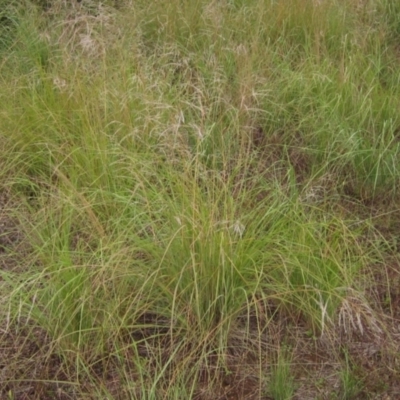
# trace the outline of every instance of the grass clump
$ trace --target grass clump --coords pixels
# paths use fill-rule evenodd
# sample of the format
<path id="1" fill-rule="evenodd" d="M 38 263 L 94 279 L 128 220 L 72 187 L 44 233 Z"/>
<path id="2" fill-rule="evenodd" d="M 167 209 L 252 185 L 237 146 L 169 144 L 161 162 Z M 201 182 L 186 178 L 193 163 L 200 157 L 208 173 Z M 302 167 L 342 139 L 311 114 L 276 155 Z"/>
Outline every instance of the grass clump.
<path id="1" fill-rule="evenodd" d="M 383 0 L 372 3 L 316 0 L 197 2 L 190 4 L 131 1 L 101 3 L 96 1 L 68 2 L 54 0 L 44 5 L 29 1 L 4 8 L 0 22 L 1 85 L 0 100 L 1 227 L 1 285 L 4 296 L 0 304 L 6 322 L 0 328 L 7 343 L 20 349 L 17 355 L 0 354 L 12 361 L 4 374 L 7 388 L 1 394 L 15 397 L 32 384 L 32 398 L 86 398 L 169 398 L 174 399 L 263 398 L 266 376 L 270 371 L 268 394 L 274 398 L 313 397 L 295 382 L 311 354 L 325 354 L 360 335 L 364 341 L 391 338 L 390 318 L 396 319 L 395 302 L 390 301 L 390 313 L 385 312 L 386 300 L 396 298 L 389 281 L 399 274 L 396 240 L 398 223 L 399 129 L 398 55 L 396 51 L 396 7 Z M 350 369 L 325 372 L 341 381 L 344 399 L 355 395 L 358 389 Z M 281 343 L 293 349 L 289 358 Z M 42 366 L 30 374 L 32 362 Z M 269 361 L 278 353 L 274 367 Z"/>
<path id="2" fill-rule="evenodd" d="M 340 376 L 341 380 L 341 399 L 349 399 L 354 398 L 362 392 L 363 383 L 360 379 L 356 374 L 355 368 L 349 363 L 348 357 L 346 354 L 345 359 L 346 366 L 341 372 Z"/>
<path id="3" fill-rule="evenodd" d="M 278 353 L 276 364 L 273 368 L 270 380 L 268 386 L 268 392 L 274 400 L 289 400 L 293 398 L 295 390 L 294 380 L 290 370 L 290 366 L 291 362 L 287 355 L 288 351 L 287 349 L 281 349 Z"/>

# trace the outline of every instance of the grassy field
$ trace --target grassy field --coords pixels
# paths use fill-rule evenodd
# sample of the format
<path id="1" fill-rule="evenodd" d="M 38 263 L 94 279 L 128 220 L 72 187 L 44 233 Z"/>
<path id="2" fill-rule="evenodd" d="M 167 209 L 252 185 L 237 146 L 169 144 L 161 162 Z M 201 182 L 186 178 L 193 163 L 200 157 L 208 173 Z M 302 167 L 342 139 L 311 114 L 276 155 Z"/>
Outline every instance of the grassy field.
<path id="1" fill-rule="evenodd" d="M 181 400 L 400 399 L 400 2 L 389 0 L 81 0 L 0 0 L 0 400 L 94 399 Z"/>

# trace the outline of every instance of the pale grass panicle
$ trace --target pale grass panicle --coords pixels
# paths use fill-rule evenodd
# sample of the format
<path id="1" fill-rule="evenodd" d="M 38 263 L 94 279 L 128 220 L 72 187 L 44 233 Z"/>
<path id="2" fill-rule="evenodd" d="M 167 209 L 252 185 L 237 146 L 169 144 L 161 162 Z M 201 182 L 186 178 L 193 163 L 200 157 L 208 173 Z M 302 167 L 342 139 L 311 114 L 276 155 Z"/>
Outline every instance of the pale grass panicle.
<path id="1" fill-rule="evenodd" d="M 338 321 L 339 328 L 344 332 L 346 336 L 350 336 L 354 333 L 358 333 L 362 335 L 366 333 L 371 334 L 377 338 L 381 338 L 383 333 L 382 326 L 382 322 L 376 312 L 371 307 L 363 295 L 351 288 L 346 288 L 347 296 L 342 299 L 342 302 L 339 308 Z"/>
<path id="2" fill-rule="evenodd" d="M 241 238 L 242 238 L 243 235 L 245 231 L 245 225 L 243 224 L 238 220 L 237 221 L 236 220 L 232 226 L 231 224 L 231 228 L 235 234 L 236 235 Z"/>

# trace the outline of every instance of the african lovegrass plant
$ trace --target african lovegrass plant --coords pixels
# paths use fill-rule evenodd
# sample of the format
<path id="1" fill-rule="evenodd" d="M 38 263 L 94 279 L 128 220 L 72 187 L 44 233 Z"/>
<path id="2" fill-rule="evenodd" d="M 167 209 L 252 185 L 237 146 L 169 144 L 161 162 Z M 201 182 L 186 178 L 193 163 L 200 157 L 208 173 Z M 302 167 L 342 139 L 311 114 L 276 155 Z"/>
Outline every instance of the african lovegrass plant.
<path id="1" fill-rule="evenodd" d="M 369 249 L 368 223 L 357 214 L 361 202 L 396 199 L 398 179 L 398 69 L 395 56 L 397 7 L 383 0 L 376 4 L 338 1 L 199 1 L 189 4 L 135 1 L 124 1 L 124 13 L 89 0 L 71 5 L 58 0 L 44 13 L 27 2 L 25 8 L 13 10 L 13 20 L 21 22 L 2 35 L 0 97 L 1 165 L 2 189 L 24 206 L 17 209 L 26 246 L 22 255 L 24 271 L 2 271 L 6 300 L 0 304 L 8 318 L 7 328 L 42 329 L 51 340 L 53 351 L 61 357 L 71 382 L 85 375 L 95 387 L 96 397 L 113 398 L 112 390 L 99 383 L 95 368 L 112 369 L 125 394 L 133 398 L 192 398 L 199 394 L 201 385 L 207 386 L 206 395 L 212 398 L 213 386 L 222 386 L 219 373 L 228 375 L 245 347 L 261 381 L 263 377 L 274 316 L 295 329 L 305 325 L 315 337 L 335 334 L 339 321 L 357 321 L 357 307 L 370 310 L 366 300 L 361 306 L 351 298 L 364 299 L 359 277 L 373 261 L 383 267 L 382 248 L 375 239 L 374 254 Z M 285 359 L 276 376 L 278 387 L 288 371 Z M 271 304 L 276 311 L 273 317 L 260 304 Z M 353 198 L 352 209 L 346 208 L 348 198 Z M 241 339 L 232 346 L 232 337 Z"/>

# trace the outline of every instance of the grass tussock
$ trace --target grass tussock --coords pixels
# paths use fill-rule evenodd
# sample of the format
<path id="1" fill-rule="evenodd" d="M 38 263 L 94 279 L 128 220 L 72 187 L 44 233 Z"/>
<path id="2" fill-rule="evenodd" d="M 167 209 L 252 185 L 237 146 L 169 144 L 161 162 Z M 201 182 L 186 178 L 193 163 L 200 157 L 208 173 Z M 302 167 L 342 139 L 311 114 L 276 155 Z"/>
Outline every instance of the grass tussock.
<path id="1" fill-rule="evenodd" d="M 400 8 L 388 0 L 365 1 L 319 0 L 157 2 L 135 1 L 0 1 L 0 175 L 0 239 L 1 333 L 5 346 L 0 349 L 0 358 L 8 361 L 0 373 L 1 395 L 6 398 L 65 399 L 235 399 L 356 398 L 398 394 L 398 312 L 400 263 L 398 254 L 400 150 L 399 134 L 400 78 L 399 54 Z M 380 353 L 370 369 L 365 366 L 368 355 Z"/>

